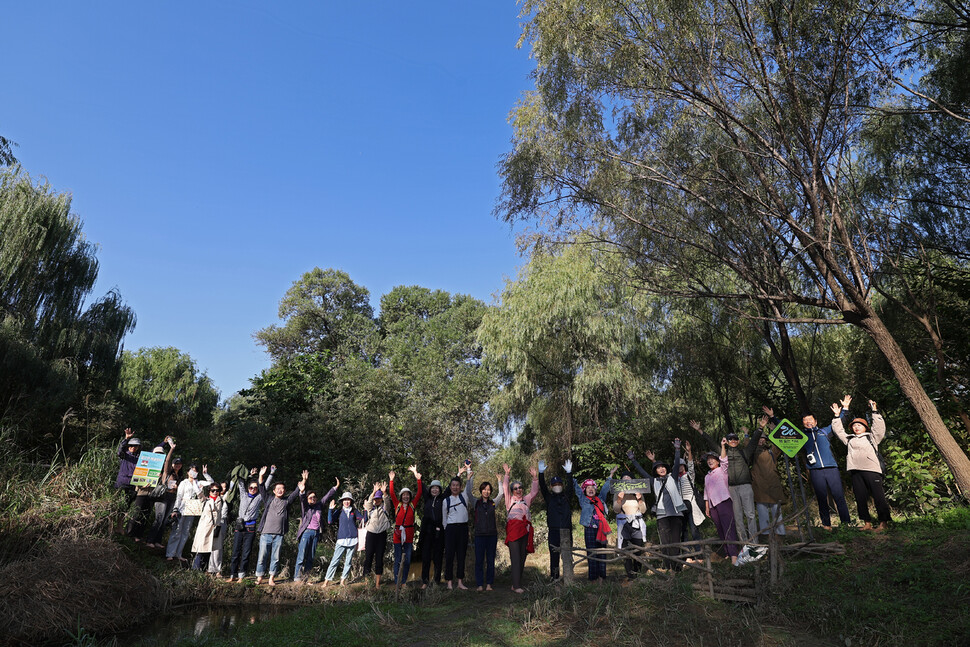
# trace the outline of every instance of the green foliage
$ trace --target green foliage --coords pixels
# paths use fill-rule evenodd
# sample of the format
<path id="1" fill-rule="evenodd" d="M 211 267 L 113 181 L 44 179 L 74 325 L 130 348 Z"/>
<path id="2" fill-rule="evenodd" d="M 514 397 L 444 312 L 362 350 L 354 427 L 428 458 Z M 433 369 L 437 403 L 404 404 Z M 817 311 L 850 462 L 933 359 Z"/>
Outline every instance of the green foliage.
<path id="1" fill-rule="evenodd" d="M 190 429 L 209 429 L 212 425 L 214 412 L 218 404 L 219 394 L 207 375 L 199 372 L 195 362 L 189 355 L 171 347 L 140 348 L 137 352 L 125 351 L 122 356 L 121 369 L 118 381 L 118 396 L 125 410 L 127 426 L 131 426 L 137 433 L 160 439 L 169 434 L 179 435 Z"/>
<path id="2" fill-rule="evenodd" d="M 2 170 L 0 178 L 0 308 L 0 420 L 17 430 L 16 444 L 49 456 L 57 449 L 66 452 L 82 445 L 79 428 L 71 421 L 87 395 L 112 389 L 119 366 L 121 339 L 134 328 L 135 316 L 115 291 L 85 305 L 97 279 L 96 246 L 83 237 L 81 220 L 70 212 L 71 200 L 69 194 L 54 192 L 48 184 L 35 184 L 28 175 L 17 170 Z"/>

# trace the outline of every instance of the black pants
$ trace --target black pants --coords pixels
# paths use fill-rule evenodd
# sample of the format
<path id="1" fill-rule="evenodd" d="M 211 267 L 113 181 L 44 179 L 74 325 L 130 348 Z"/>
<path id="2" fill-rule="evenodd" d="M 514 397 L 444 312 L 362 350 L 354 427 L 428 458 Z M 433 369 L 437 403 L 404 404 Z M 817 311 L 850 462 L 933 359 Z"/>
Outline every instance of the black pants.
<path id="1" fill-rule="evenodd" d="M 628 544 L 639 547 L 643 547 L 645 543 L 638 527 L 634 527 L 629 521 L 623 526 L 623 543 L 624 549 Z M 624 560 L 625 571 L 628 577 L 633 577 L 642 570 L 642 564 L 639 560 L 628 558 Z"/>
<path id="2" fill-rule="evenodd" d="M 561 538 L 563 534 L 569 533 L 571 537 L 571 528 L 549 528 L 548 533 L 550 568 L 550 575 L 552 579 L 558 579 L 560 576 L 560 563 L 562 558 L 560 550 L 561 544 Z"/>
<path id="3" fill-rule="evenodd" d="M 445 562 L 444 579 L 450 582 L 453 578 L 453 564 L 457 556 L 457 578 L 462 581 L 465 576 L 465 568 L 468 540 L 468 527 L 467 523 L 448 525 L 444 530 L 444 558 Z"/>
<path id="4" fill-rule="evenodd" d="M 161 544 L 168 523 L 169 515 L 175 502 L 176 496 L 176 492 L 166 492 L 162 499 L 156 501 L 155 508 L 155 520 L 147 538 L 148 543 Z"/>
<path id="5" fill-rule="evenodd" d="M 430 581 L 429 577 L 431 572 L 432 561 L 435 567 L 435 573 L 434 578 L 437 583 L 441 583 L 442 567 L 442 562 L 444 547 L 444 533 L 443 529 L 439 529 L 431 523 L 422 524 L 422 582 L 426 584 Z"/>
<path id="6" fill-rule="evenodd" d="M 229 575 L 232 577 L 244 577 L 248 567 L 248 563 L 256 533 L 255 526 L 250 526 L 254 531 L 244 530 L 235 530 L 233 537 L 232 558 L 231 558 Z"/>
<path id="7" fill-rule="evenodd" d="M 137 495 L 134 500 L 134 507 L 131 513 L 131 517 L 127 526 L 126 535 L 136 539 L 141 539 L 145 532 L 149 508 L 152 506 L 153 501 L 149 493 L 144 495 Z"/>
<path id="8" fill-rule="evenodd" d="M 683 516 L 679 515 L 658 518 L 658 529 L 660 536 L 660 541 L 661 545 L 679 543 L 683 521 Z M 661 548 L 664 554 L 672 557 L 676 557 L 680 555 L 680 547 Z M 676 571 L 680 571 L 681 565 L 673 560 L 665 560 L 666 567 Z"/>
<path id="9" fill-rule="evenodd" d="M 372 563 L 376 559 L 374 566 L 374 573 L 382 576 L 384 568 L 384 562 L 387 540 L 387 531 L 379 533 L 367 532 L 365 542 L 365 554 L 363 572 L 365 575 L 370 572 Z"/>
<path id="10" fill-rule="evenodd" d="M 681 537 L 681 542 L 686 542 L 689 540 L 696 541 L 700 541 L 702 537 L 700 530 L 694 523 L 693 518 L 692 504 L 686 501 L 685 502 L 688 507 L 682 514 L 683 518 Z M 695 550 L 700 547 L 696 547 L 691 550 Z M 689 533 L 691 537 L 687 537 Z"/>
<path id="11" fill-rule="evenodd" d="M 528 533 L 518 539 L 508 543 L 511 566 L 512 588 L 517 589 L 521 588 L 521 585 L 527 553 Z"/>
<path id="12" fill-rule="evenodd" d="M 890 508 L 886 499 L 883 484 L 883 475 L 877 472 L 857 470 L 851 470 L 850 473 L 853 491 L 856 501 L 860 520 L 864 522 L 871 522 L 868 503 L 869 496 L 871 495 L 875 505 L 879 522 L 890 522 Z"/>

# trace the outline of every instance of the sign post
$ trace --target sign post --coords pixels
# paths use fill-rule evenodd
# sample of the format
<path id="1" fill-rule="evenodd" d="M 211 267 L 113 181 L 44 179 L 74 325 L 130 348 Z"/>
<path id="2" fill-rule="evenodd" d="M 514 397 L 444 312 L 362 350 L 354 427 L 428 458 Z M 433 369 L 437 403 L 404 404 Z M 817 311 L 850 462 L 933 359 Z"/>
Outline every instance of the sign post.
<path id="1" fill-rule="evenodd" d="M 165 455 L 142 451 L 135 466 L 130 483 L 133 487 L 153 487 L 157 485 L 164 466 Z"/>
<path id="2" fill-rule="evenodd" d="M 797 454 L 808 441 L 808 436 L 793 423 L 783 418 L 768 435 L 768 439 L 778 447 L 785 455 L 785 462 L 791 496 L 794 501 L 796 499 L 790 459 L 795 457 L 796 463 L 796 469 L 801 490 L 801 496 L 805 512 L 804 522 L 805 526 L 805 532 L 802 527 L 802 521 L 799 519 L 798 526 L 802 541 L 805 541 L 805 533 L 813 539 L 808 513 L 808 509 L 798 461 Z"/>

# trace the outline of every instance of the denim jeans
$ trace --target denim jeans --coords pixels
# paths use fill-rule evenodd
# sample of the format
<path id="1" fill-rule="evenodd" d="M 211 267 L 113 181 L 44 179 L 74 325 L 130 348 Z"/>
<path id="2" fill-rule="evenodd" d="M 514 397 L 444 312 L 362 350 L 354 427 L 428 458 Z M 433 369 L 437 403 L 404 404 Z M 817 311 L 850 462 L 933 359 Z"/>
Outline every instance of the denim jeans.
<path id="1" fill-rule="evenodd" d="M 331 560 L 328 567 L 325 579 L 329 582 L 333 580 L 340 560 L 344 558 L 344 563 L 341 580 L 345 580 L 351 571 L 352 559 L 357 549 L 357 544 L 350 546 L 344 546 L 338 545 L 336 546 Z"/>
<path id="2" fill-rule="evenodd" d="M 266 574 L 266 561 L 269 560 L 269 576 L 274 577 L 276 573 L 278 565 L 280 549 L 283 541 L 283 535 L 279 534 L 270 534 L 264 533 L 260 535 L 259 544 L 259 550 L 256 569 L 256 577 L 259 578 Z"/>
<path id="3" fill-rule="evenodd" d="M 294 581 L 300 581 L 303 571 L 309 571 L 313 566 L 314 558 L 319 536 L 317 530 L 313 529 L 306 529 L 300 537 L 298 547 L 298 552 L 294 572 Z"/>
<path id="4" fill-rule="evenodd" d="M 397 585 L 399 581 L 399 572 L 400 574 L 400 584 L 406 582 L 409 574 L 412 551 L 413 547 L 413 543 L 394 543 L 394 570 L 395 584 Z"/>

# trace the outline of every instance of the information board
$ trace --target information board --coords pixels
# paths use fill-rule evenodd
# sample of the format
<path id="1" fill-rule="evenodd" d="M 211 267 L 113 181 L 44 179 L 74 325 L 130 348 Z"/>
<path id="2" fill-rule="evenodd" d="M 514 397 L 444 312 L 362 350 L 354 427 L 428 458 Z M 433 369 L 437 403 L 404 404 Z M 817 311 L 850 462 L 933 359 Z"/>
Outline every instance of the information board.
<path id="1" fill-rule="evenodd" d="M 130 482 L 133 487 L 152 487 L 156 486 L 161 475 L 164 466 L 165 454 L 142 451 L 140 454 Z"/>
<path id="2" fill-rule="evenodd" d="M 793 423 L 784 418 L 768 435 L 768 439 L 782 450 L 789 457 L 794 458 L 798 452 L 805 444 L 808 440 L 807 435 Z"/>

